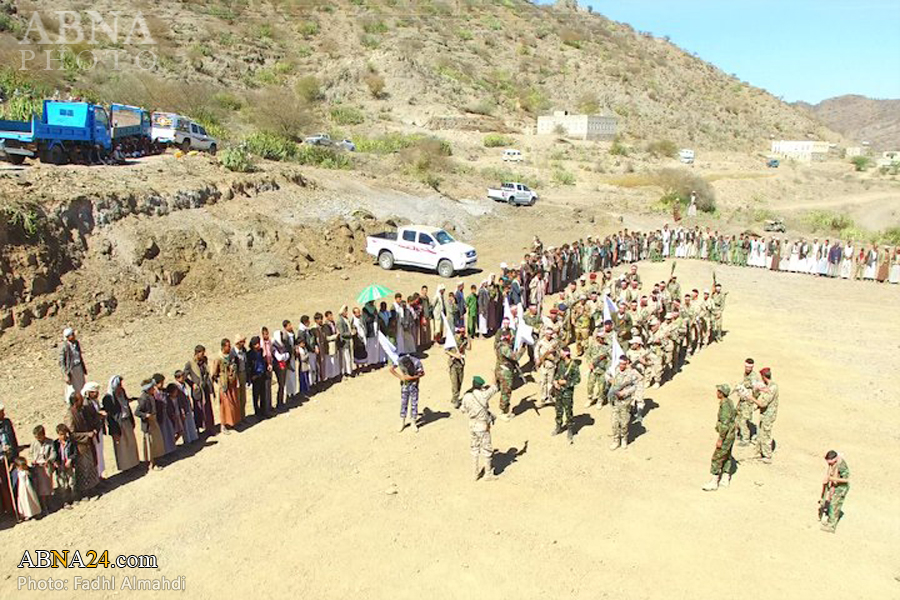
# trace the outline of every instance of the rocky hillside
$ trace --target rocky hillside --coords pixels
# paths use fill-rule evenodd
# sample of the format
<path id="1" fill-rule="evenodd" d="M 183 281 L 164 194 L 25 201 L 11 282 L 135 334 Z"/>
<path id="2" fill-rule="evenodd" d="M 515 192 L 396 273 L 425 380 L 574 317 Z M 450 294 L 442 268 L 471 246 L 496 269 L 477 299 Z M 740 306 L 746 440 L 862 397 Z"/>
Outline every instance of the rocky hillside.
<path id="1" fill-rule="evenodd" d="M 894 150 L 900 148 L 900 99 L 874 99 L 858 95 L 845 95 L 825 100 L 815 105 L 804 103 L 796 104 L 821 121 L 831 129 L 858 143 L 867 141 L 875 151 Z"/>
<path id="2" fill-rule="evenodd" d="M 338 132 L 376 125 L 385 129 L 423 127 L 436 123 L 458 128 L 530 130 L 537 115 L 556 108 L 618 115 L 624 140 L 639 144 L 667 138 L 679 145 L 728 150 L 756 150 L 772 137 L 836 137 L 808 114 L 726 73 L 666 41 L 568 4 L 548 7 L 517 0 L 482 2 L 475 0 L 320 0 L 252 2 L 241 0 L 194 0 L 157 5 L 141 0 L 122 3 L 102 0 L 90 4 L 99 14 L 144 12 L 152 46 L 109 42 L 98 32 L 95 43 L 70 44 L 63 71 L 31 70 L 28 75 L 49 88 L 73 89 L 79 95 L 186 112 L 201 119 L 222 137 L 238 139 L 251 129 L 265 128 L 296 135 L 320 128 Z M 54 10 L 84 10 L 84 4 L 67 0 L 26 0 L 4 4 L 6 13 L 1 20 L 3 64 L 15 64 L 23 47 L 14 38 L 39 39 L 35 30 L 24 36 L 34 11 L 40 12 L 50 40 L 59 29 Z M 156 68 L 148 72 L 126 67 L 137 53 L 150 47 L 159 56 Z M 89 48 L 102 63 L 88 70 L 71 58 Z M 109 70 L 115 52 L 126 68 Z"/>

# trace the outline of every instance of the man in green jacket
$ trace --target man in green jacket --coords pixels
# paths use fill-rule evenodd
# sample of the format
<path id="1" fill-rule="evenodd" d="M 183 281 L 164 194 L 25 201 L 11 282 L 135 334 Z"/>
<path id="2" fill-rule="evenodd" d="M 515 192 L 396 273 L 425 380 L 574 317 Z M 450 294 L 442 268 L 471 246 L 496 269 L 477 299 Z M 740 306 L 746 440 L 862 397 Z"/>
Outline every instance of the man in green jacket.
<path id="1" fill-rule="evenodd" d="M 712 478 L 702 489 L 706 491 L 715 491 L 720 487 L 727 488 L 730 483 L 731 472 L 733 468 L 733 462 L 732 451 L 735 439 L 735 431 L 736 411 L 733 403 L 729 397 L 731 390 L 727 384 L 716 385 L 719 407 L 716 428 L 718 436 L 716 447 L 711 460 L 711 470 Z"/>

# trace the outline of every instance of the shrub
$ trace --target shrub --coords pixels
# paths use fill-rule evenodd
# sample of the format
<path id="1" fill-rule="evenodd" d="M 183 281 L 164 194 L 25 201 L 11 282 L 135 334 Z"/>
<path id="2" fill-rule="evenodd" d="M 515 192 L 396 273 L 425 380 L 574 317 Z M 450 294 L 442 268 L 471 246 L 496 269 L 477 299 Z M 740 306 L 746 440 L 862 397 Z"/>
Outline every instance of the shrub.
<path id="1" fill-rule="evenodd" d="M 429 137 L 422 137 L 409 146 L 400 151 L 400 159 L 410 173 L 431 187 L 437 189 L 441 181 L 437 173 L 450 170 L 451 164 L 449 157 L 452 153 L 449 143 L 439 138 Z"/>
<path id="2" fill-rule="evenodd" d="M 469 41 L 473 39 L 473 35 L 471 31 L 466 29 L 462 29 L 457 31 L 458 36 L 461 40 L 465 41 Z"/>
<path id="3" fill-rule="evenodd" d="M 664 139 L 651 142 L 647 145 L 647 152 L 655 157 L 664 157 L 673 158 L 678 155 L 678 148 L 675 143 L 670 140 Z"/>
<path id="4" fill-rule="evenodd" d="M 241 99 L 231 93 L 225 92 L 218 92 L 213 97 L 213 101 L 221 108 L 226 110 L 237 111 L 242 107 Z"/>
<path id="5" fill-rule="evenodd" d="M 806 217 L 807 222 L 813 231 L 818 232 L 833 232 L 838 233 L 847 230 L 855 228 L 855 224 L 852 218 L 847 215 L 825 210 L 813 210 Z"/>
<path id="6" fill-rule="evenodd" d="M 556 169 L 553 174 L 553 181 L 558 184 L 563 185 L 574 185 L 576 180 L 575 176 L 573 173 L 566 171 L 562 169 Z"/>
<path id="7" fill-rule="evenodd" d="M 483 142 L 484 147 L 489 148 L 503 147 L 512 145 L 515 142 L 508 136 L 496 133 L 491 133 L 484 136 Z"/>
<path id="8" fill-rule="evenodd" d="M 315 145 L 304 145 L 298 146 L 295 159 L 298 163 L 306 165 L 316 166 L 329 169 L 348 169 L 352 168 L 352 162 L 346 153 L 337 150 L 331 147 Z"/>
<path id="9" fill-rule="evenodd" d="M 319 79 L 312 75 L 302 77 L 298 80 L 295 86 L 295 90 L 299 96 L 309 103 L 313 103 L 322 99 L 323 95 L 321 91 Z"/>
<path id="10" fill-rule="evenodd" d="M 598 100 L 595 94 L 591 92 L 586 92 L 578 99 L 578 107 L 581 112 L 585 114 L 595 114 L 599 112 L 600 108 Z"/>
<path id="11" fill-rule="evenodd" d="M 653 176 L 654 183 L 663 189 L 663 195 L 659 201 L 665 206 L 670 206 L 676 202 L 686 206 L 690 201 L 691 193 L 696 192 L 696 201 L 698 210 L 709 213 L 714 213 L 716 209 L 715 192 L 711 185 L 704 179 L 684 169 L 662 169 Z"/>
<path id="12" fill-rule="evenodd" d="M 364 80 L 373 98 L 380 99 L 386 96 L 386 94 L 384 90 L 386 85 L 385 80 L 382 76 L 375 73 L 370 73 L 365 76 Z"/>
<path id="13" fill-rule="evenodd" d="M 627 156 L 630 152 L 627 146 L 626 147 L 617 136 L 613 141 L 609 151 L 610 154 L 616 156 Z"/>
<path id="14" fill-rule="evenodd" d="M 895 226 L 885 229 L 880 235 L 881 240 L 885 243 L 895 247 L 900 246 L 900 227 Z"/>
<path id="15" fill-rule="evenodd" d="M 470 113 L 488 116 L 493 115 L 496 109 L 496 103 L 489 98 L 483 98 L 476 103 L 467 105 L 464 109 L 465 111 Z"/>
<path id="16" fill-rule="evenodd" d="M 338 125 L 358 125 L 365 122 L 365 114 L 358 108 L 346 106 L 340 106 L 331 110 L 330 113 L 331 120 Z"/>
<path id="17" fill-rule="evenodd" d="M 856 172 L 863 172 L 867 170 L 872 164 L 872 160 L 868 157 L 864 156 L 854 156 L 850 162 L 854 165 Z"/>
<path id="18" fill-rule="evenodd" d="M 363 46 L 368 49 L 377 49 L 380 44 L 379 40 L 374 36 L 370 34 L 364 34 L 360 37 L 360 41 Z"/>
<path id="19" fill-rule="evenodd" d="M 313 122 L 306 101 L 287 89 L 272 86 L 256 94 L 252 107 L 252 121 L 260 130 L 278 135 L 293 140 L 299 139 L 301 132 Z"/>
<path id="20" fill-rule="evenodd" d="M 388 31 L 388 27 L 383 21 L 379 20 L 368 20 L 363 23 L 362 27 L 365 33 L 373 35 L 382 34 Z"/>
<path id="21" fill-rule="evenodd" d="M 270 160 L 282 161 L 291 160 L 296 156 L 298 145 L 293 141 L 285 137 L 265 132 L 255 132 L 245 139 L 245 148 L 251 153 L 262 158 Z"/>
<path id="22" fill-rule="evenodd" d="M 230 171 L 239 172 L 252 172 L 256 170 L 256 167 L 249 152 L 244 145 L 239 145 L 227 148 L 218 153 L 218 159 L 221 164 Z"/>
<path id="23" fill-rule="evenodd" d="M 298 27 L 298 32 L 303 36 L 308 38 L 314 36 L 319 33 L 319 24 L 315 21 L 302 21 Z"/>

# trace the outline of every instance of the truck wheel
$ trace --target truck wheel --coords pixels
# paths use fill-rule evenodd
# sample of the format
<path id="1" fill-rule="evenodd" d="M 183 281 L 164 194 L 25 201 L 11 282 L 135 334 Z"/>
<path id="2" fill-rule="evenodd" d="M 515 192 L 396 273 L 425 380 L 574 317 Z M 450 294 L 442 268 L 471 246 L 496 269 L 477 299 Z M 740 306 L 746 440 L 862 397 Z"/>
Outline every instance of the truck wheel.
<path id="1" fill-rule="evenodd" d="M 454 272 L 454 268 L 451 262 L 447 259 L 443 259 L 438 263 L 437 267 L 437 271 L 440 276 L 444 278 L 449 278 L 453 276 Z"/>
<path id="2" fill-rule="evenodd" d="M 507 199 L 507 203 L 512 206 L 514 206 L 516 205 L 515 198 L 514 196 L 511 196 Z"/>
<path id="3" fill-rule="evenodd" d="M 387 251 L 384 251 L 379 254 L 378 258 L 378 262 L 381 267 L 385 270 L 391 270 L 394 265 L 394 258 L 391 252 Z"/>
<path id="4" fill-rule="evenodd" d="M 48 155 L 48 163 L 55 165 L 65 165 L 68 161 L 68 154 L 60 144 L 57 144 L 50 148 Z"/>
<path id="5" fill-rule="evenodd" d="M 189 138 L 185 138 L 182 142 L 180 146 L 181 150 L 185 153 L 189 152 L 191 148 L 191 142 Z"/>
<path id="6" fill-rule="evenodd" d="M 216 144 L 212 144 L 209 149 L 209 153 L 214 156 L 216 155 L 217 151 L 217 146 Z"/>
<path id="7" fill-rule="evenodd" d="M 24 163 L 25 157 L 24 155 L 14 154 L 6 154 L 6 160 L 14 165 L 20 165 Z"/>

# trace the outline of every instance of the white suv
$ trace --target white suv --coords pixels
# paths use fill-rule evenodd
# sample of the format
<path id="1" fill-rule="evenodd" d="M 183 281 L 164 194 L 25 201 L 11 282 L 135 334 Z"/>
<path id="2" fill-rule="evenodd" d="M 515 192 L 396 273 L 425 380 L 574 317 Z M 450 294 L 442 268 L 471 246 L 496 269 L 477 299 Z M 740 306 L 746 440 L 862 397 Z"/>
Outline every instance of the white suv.
<path id="1" fill-rule="evenodd" d="M 192 150 L 205 150 L 215 155 L 217 149 L 217 140 L 208 134 L 202 126 L 184 116 L 171 113 L 158 113 L 153 113 L 152 120 L 151 136 L 153 140 L 164 145 L 176 146 L 186 152 Z"/>

